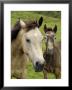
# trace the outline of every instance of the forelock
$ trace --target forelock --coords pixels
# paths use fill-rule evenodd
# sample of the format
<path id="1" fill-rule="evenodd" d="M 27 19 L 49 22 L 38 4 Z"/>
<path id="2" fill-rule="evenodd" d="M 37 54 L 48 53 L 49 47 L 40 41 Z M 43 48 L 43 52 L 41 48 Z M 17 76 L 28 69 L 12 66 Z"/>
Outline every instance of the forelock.
<path id="1" fill-rule="evenodd" d="M 38 21 L 30 21 L 26 23 L 26 25 L 27 31 L 35 29 L 35 27 L 38 27 L 39 26 L 37 22 Z"/>

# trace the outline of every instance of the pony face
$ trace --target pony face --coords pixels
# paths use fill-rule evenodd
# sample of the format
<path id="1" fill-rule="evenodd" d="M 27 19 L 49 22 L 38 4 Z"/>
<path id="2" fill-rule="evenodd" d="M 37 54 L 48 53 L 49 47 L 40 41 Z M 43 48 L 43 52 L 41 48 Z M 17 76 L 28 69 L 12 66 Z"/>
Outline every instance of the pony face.
<path id="1" fill-rule="evenodd" d="M 57 31 L 57 26 L 55 25 L 56 26 L 52 29 L 53 28 L 47 28 L 46 24 L 44 27 L 44 31 L 46 34 L 46 45 L 47 53 L 51 54 L 52 55 L 53 54 L 54 44 L 55 35 Z"/>
<path id="2" fill-rule="evenodd" d="M 41 21 L 42 18 L 40 18 L 39 23 L 33 22 L 34 23 L 30 23 L 30 25 L 25 23 L 26 22 L 20 21 L 21 27 L 22 27 L 20 32 L 21 36 L 21 41 L 22 47 L 24 52 L 28 54 L 29 57 L 32 61 L 35 71 L 42 71 L 43 70 L 44 60 L 42 51 L 42 47 L 41 44 L 42 46 L 42 41 L 43 37 L 40 31 L 39 30 L 40 25 L 41 27 L 42 21 L 41 23 L 42 19 Z"/>

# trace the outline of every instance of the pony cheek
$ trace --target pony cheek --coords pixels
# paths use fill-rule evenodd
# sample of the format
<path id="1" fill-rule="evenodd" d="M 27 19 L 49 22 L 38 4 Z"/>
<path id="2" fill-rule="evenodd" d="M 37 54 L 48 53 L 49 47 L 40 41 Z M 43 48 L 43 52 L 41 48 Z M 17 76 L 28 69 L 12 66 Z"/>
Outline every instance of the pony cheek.
<path id="1" fill-rule="evenodd" d="M 27 53 L 28 51 L 28 47 L 25 41 L 25 39 L 23 43 L 22 41 L 22 47 L 24 52 Z"/>

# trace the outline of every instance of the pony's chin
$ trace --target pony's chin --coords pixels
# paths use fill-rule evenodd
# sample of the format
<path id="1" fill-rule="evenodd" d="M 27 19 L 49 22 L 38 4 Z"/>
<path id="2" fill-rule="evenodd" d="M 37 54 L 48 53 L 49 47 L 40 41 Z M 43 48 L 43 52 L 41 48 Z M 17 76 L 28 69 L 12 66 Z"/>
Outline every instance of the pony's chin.
<path id="1" fill-rule="evenodd" d="M 35 70 L 35 72 L 41 72 L 43 70 Z"/>
<path id="2" fill-rule="evenodd" d="M 43 68 L 39 69 L 41 68 L 35 68 L 35 72 L 40 72 L 44 69 Z"/>

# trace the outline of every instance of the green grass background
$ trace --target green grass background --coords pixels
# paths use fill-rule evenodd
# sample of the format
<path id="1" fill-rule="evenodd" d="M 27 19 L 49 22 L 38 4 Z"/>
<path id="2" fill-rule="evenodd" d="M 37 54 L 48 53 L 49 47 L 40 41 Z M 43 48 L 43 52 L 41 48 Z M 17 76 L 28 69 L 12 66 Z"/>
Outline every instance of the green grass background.
<path id="1" fill-rule="evenodd" d="M 56 40 L 56 41 L 60 41 L 61 39 L 61 12 L 59 11 L 31 11 L 33 12 L 29 11 L 25 12 L 26 11 L 12 11 L 11 14 L 11 25 L 13 26 L 17 20 L 18 18 L 22 18 L 21 19 L 26 21 L 30 20 L 34 20 L 37 19 L 38 21 L 41 16 L 43 17 L 43 23 L 41 27 L 40 28 L 41 33 L 44 35 L 45 34 L 43 30 L 44 28 L 45 23 L 48 27 L 52 27 L 53 28 L 56 23 L 57 27 Z M 43 72 L 35 72 L 31 62 L 30 60 L 29 63 L 27 63 L 26 69 L 27 67 L 26 77 L 29 79 L 43 79 Z M 48 78 L 50 79 L 54 79 L 55 77 L 55 75 L 51 73 L 48 73 Z M 43 43 L 43 49 L 45 47 Z"/>

